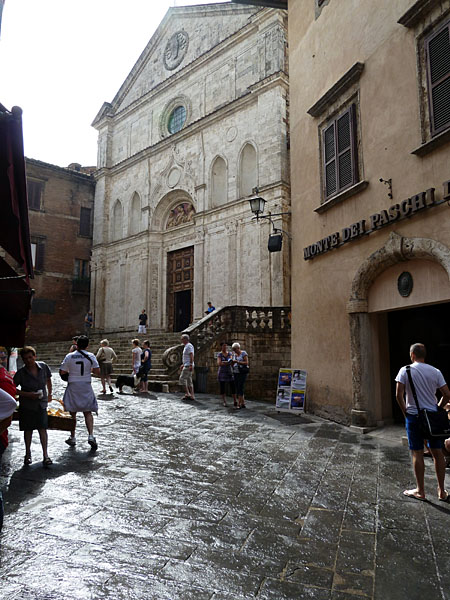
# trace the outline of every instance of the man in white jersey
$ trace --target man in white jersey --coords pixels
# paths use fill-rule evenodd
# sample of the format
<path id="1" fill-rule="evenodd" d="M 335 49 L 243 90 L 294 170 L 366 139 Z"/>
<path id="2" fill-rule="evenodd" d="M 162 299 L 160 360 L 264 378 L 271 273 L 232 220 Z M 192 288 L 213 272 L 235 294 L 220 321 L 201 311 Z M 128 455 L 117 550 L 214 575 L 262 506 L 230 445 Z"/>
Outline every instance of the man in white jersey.
<path id="1" fill-rule="evenodd" d="M 62 363 L 60 369 L 60 374 L 68 374 L 68 384 L 65 391 L 63 399 L 65 410 L 69 411 L 74 418 L 79 410 L 83 412 L 88 433 L 88 442 L 93 450 L 97 450 L 97 443 L 93 433 L 93 417 L 92 412 L 98 412 L 98 407 L 97 400 L 91 385 L 91 371 L 95 376 L 100 376 L 100 371 L 98 362 L 94 354 L 86 351 L 89 341 L 86 336 L 80 335 L 77 341 L 77 350 L 67 354 Z M 75 430 L 76 422 L 70 436 L 65 442 L 71 446 L 76 446 Z"/>
<path id="2" fill-rule="evenodd" d="M 180 385 L 184 387 L 186 392 L 183 400 L 194 400 L 194 392 L 192 376 L 194 365 L 194 347 L 189 340 L 189 335 L 183 334 L 181 337 L 181 341 L 184 346 L 179 381 Z"/>
<path id="3" fill-rule="evenodd" d="M 407 366 L 401 368 L 396 378 L 396 399 L 405 417 L 409 447 L 412 453 L 413 468 L 417 485 L 416 489 L 404 490 L 403 495 L 420 500 L 425 500 L 424 478 L 423 433 L 420 426 L 417 408 L 408 378 Z M 448 409 L 447 405 L 450 400 L 450 391 L 443 377 L 441 371 L 425 363 L 426 350 L 424 344 L 416 343 L 410 347 L 410 355 L 412 363 L 409 367 L 420 410 L 424 408 L 430 411 L 438 411 L 438 406 L 435 390 L 440 389 L 442 395 L 439 406 Z M 440 501 L 450 502 L 450 494 L 444 489 L 445 469 L 445 462 L 442 450 L 443 446 L 442 438 L 430 438 L 428 442 L 433 457 L 438 484 L 438 497 Z M 406 390 L 406 402 L 404 396 Z"/>

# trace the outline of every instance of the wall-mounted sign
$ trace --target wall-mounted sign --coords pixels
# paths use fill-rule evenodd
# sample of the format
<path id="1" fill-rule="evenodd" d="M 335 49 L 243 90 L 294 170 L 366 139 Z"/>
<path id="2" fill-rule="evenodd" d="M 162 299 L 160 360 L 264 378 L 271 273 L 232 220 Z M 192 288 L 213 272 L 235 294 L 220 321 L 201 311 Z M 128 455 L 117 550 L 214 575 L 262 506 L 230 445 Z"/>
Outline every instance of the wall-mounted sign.
<path id="1" fill-rule="evenodd" d="M 304 260 L 309 260 L 327 252 L 333 249 L 360 238 L 404 218 L 409 218 L 421 211 L 430 207 L 439 205 L 446 201 L 450 200 L 450 180 L 443 183 L 444 191 L 442 199 L 437 199 L 435 193 L 435 188 L 428 189 L 386 209 L 371 215 L 368 221 L 363 219 L 344 228 L 339 232 L 335 232 L 313 244 L 304 248 Z"/>

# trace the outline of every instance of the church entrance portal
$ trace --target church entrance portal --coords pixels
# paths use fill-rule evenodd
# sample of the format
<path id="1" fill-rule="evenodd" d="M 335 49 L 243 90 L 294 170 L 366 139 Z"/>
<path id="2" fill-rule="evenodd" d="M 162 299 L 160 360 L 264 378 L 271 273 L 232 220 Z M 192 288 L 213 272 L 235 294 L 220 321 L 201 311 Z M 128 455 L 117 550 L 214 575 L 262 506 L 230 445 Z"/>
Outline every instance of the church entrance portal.
<path id="1" fill-rule="evenodd" d="M 167 304 L 168 326 L 169 331 L 183 331 L 192 321 L 192 306 L 194 274 L 194 247 L 189 247 L 181 250 L 168 253 L 167 258 Z"/>
<path id="2" fill-rule="evenodd" d="M 409 363 L 409 348 L 412 343 L 421 342 L 425 344 L 427 351 L 426 362 L 441 370 L 447 383 L 450 384 L 450 303 L 444 303 L 433 305 L 388 312 L 388 327 L 390 362 L 391 395 L 392 399 L 392 415 L 395 422 L 403 423 L 403 417 L 395 399 L 395 386 L 394 379 L 401 367 Z"/>

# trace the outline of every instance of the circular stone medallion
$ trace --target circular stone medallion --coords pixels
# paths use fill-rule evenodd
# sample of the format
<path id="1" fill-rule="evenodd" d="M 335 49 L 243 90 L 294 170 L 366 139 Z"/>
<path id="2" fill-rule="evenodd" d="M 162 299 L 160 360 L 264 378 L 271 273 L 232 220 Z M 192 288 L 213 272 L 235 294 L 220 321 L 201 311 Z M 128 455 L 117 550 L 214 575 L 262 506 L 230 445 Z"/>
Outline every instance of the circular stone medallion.
<path id="1" fill-rule="evenodd" d="M 172 188 L 176 186 L 180 180 L 181 174 L 180 170 L 176 168 L 172 168 L 168 175 L 167 179 L 167 183 L 168 187 Z"/>
<path id="2" fill-rule="evenodd" d="M 408 272 L 402 272 L 398 278 L 397 286 L 399 292 L 402 297 L 407 297 L 411 294 L 413 287 L 413 280 L 412 275 Z"/>
<path id="3" fill-rule="evenodd" d="M 227 141 L 230 142 L 234 141 L 237 135 L 237 129 L 234 125 L 227 130 L 226 137 Z"/>
<path id="4" fill-rule="evenodd" d="M 184 31 L 179 31 L 174 34 L 171 37 L 168 41 L 164 53 L 164 64 L 167 70 L 172 70 L 179 66 L 185 57 L 188 48 L 189 40 L 189 35 Z"/>

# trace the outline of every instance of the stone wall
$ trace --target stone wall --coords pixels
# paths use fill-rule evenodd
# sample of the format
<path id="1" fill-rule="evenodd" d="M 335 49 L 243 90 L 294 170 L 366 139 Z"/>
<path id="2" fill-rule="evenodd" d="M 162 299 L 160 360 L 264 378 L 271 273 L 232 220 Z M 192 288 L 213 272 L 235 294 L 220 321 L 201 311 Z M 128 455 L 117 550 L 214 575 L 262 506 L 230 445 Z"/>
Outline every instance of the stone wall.
<path id="1" fill-rule="evenodd" d="M 235 342 L 239 342 L 242 349 L 246 351 L 249 356 L 250 372 L 247 378 L 245 388 L 245 395 L 250 398 L 269 401 L 275 403 L 279 369 L 291 367 L 290 332 L 281 333 L 244 333 L 232 332 L 223 338 L 230 345 Z M 220 351 L 220 342 L 211 347 L 196 354 L 195 361 L 197 367 L 208 367 L 207 389 L 208 393 L 219 394 L 219 385 L 217 381 L 217 361 L 213 353 Z"/>

